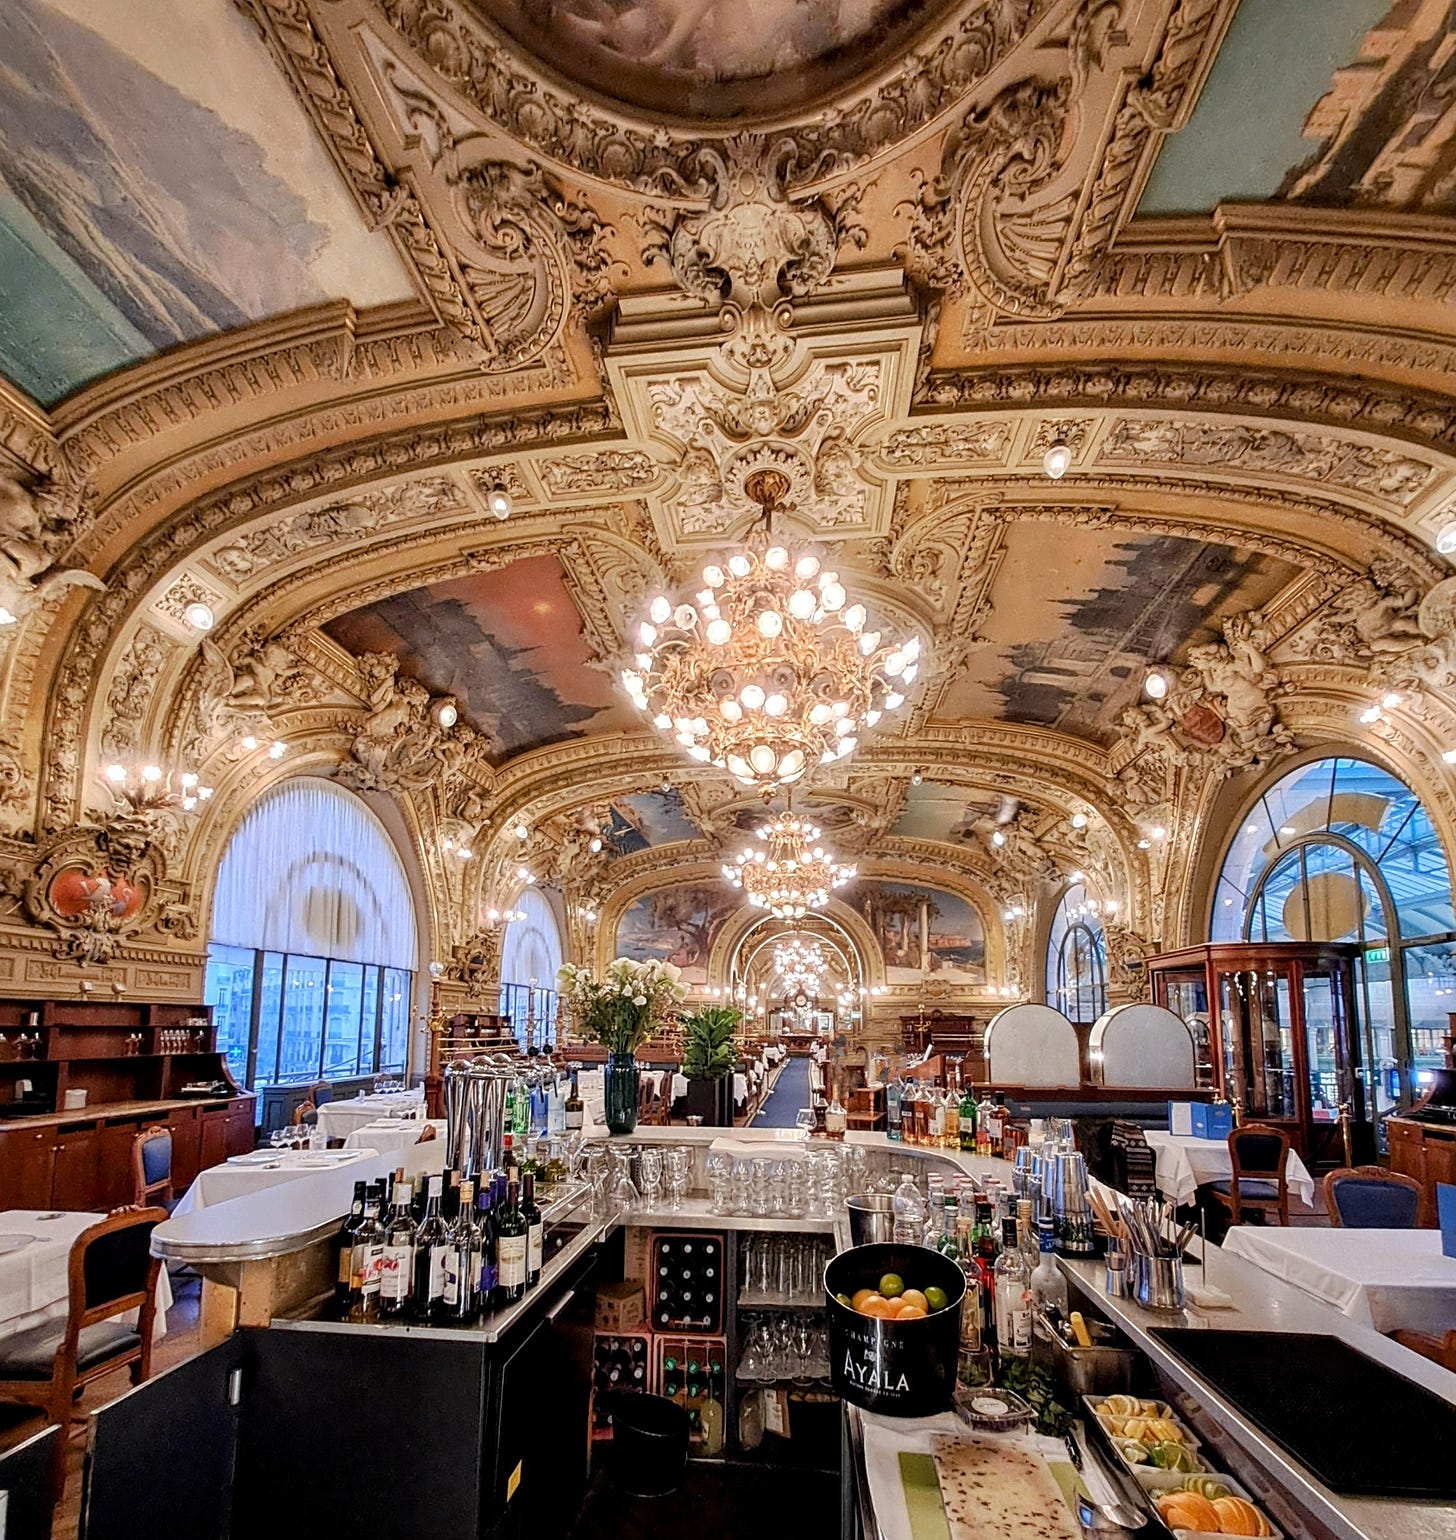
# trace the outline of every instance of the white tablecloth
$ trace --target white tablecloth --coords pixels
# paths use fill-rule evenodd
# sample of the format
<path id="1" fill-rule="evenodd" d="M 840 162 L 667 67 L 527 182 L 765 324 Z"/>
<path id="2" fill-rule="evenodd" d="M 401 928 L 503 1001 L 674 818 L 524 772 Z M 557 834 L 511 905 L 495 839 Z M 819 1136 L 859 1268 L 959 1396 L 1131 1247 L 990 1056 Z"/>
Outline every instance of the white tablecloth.
<path id="1" fill-rule="evenodd" d="M 741 1105 L 746 1101 L 748 1093 L 748 1080 L 745 1074 L 736 1072 L 733 1077 L 733 1094 L 735 1106 Z"/>
<path id="2" fill-rule="evenodd" d="M 405 1092 L 363 1096 L 347 1100 L 329 1102 L 318 1108 L 317 1119 L 327 1138 L 343 1140 L 358 1127 L 388 1117 L 393 1109 L 423 1116 L 424 1100 L 422 1087 Z"/>
<path id="3" fill-rule="evenodd" d="M 26 1235 L 33 1237 L 32 1244 L 0 1256 L 0 1335 L 10 1336 L 66 1314 L 68 1306 L 68 1258 L 73 1241 L 87 1228 L 105 1218 L 104 1214 L 88 1212 L 0 1211 L 0 1236 Z M 172 1302 L 170 1283 L 164 1268 L 158 1280 L 154 1340 L 166 1334 L 165 1314 Z"/>
<path id="4" fill-rule="evenodd" d="M 359 1127 L 349 1134 L 344 1142 L 345 1149 L 372 1149 L 379 1152 L 396 1151 L 418 1142 L 426 1126 L 434 1126 L 437 1138 L 445 1138 L 446 1124 L 445 1119 L 419 1121 L 415 1120 L 389 1119 L 376 1121 Z"/>
<path id="5" fill-rule="evenodd" d="M 1181 1204 L 1193 1203 L 1198 1185 L 1231 1180 L 1232 1164 L 1225 1140 L 1210 1140 L 1149 1130 L 1146 1135 L 1147 1143 L 1155 1152 L 1157 1186 L 1164 1195 Z M 1290 1149 L 1286 1165 L 1286 1176 L 1291 1193 L 1307 1205 L 1313 1204 L 1314 1180 L 1295 1151 Z"/>
<path id="6" fill-rule="evenodd" d="M 674 1102 L 688 1095 L 688 1081 L 686 1076 L 679 1071 L 673 1074 L 671 1098 Z"/>
<path id="7" fill-rule="evenodd" d="M 1456 1260 L 1442 1255 L 1440 1231 L 1309 1227 L 1289 1228 L 1239 1225 L 1227 1232 L 1224 1249 L 1339 1310 L 1356 1322 L 1386 1333 L 1400 1328 L 1440 1334 L 1456 1328 Z"/>
<path id="8" fill-rule="evenodd" d="M 341 1166 L 346 1167 L 366 1155 L 376 1153 L 374 1148 L 356 1148 L 346 1151 L 279 1150 L 266 1161 L 237 1157 L 201 1172 L 178 1203 L 174 1214 L 183 1215 L 216 1205 L 230 1199 L 295 1180 L 315 1172 Z"/>

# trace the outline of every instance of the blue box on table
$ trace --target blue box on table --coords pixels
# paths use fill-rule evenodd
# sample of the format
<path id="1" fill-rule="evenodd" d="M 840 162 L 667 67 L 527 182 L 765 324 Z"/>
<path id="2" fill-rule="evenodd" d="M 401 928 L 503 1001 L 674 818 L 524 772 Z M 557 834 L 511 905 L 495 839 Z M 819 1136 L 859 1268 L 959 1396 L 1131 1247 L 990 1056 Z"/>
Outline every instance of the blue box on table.
<path id="1" fill-rule="evenodd" d="M 1192 1108 L 1192 1132 L 1195 1137 L 1211 1140 L 1226 1140 L 1233 1127 L 1232 1108 L 1228 1103 L 1193 1103 Z"/>

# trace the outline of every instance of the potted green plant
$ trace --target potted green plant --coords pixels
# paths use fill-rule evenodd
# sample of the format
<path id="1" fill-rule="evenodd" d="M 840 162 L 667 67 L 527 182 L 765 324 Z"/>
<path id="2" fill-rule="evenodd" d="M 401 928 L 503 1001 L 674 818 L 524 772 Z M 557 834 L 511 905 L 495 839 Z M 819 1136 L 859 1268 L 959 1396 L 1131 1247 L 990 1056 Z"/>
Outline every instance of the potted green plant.
<path id="1" fill-rule="evenodd" d="M 741 1021 L 741 1013 L 732 1006 L 708 1005 L 682 1015 L 680 1022 L 684 1035 L 683 1073 L 688 1083 L 686 1103 L 688 1114 L 702 1117 L 706 1126 L 732 1126 L 732 1072 L 739 1056 L 734 1034 Z"/>
<path id="2" fill-rule="evenodd" d="M 639 1100 L 639 1070 L 634 1056 L 637 1049 L 671 1018 L 688 993 L 675 966 L 654 960 L 641 962 L 619 957 L 609 964 L 601 981 L 585 970 L 568 963 L 558 971 L 557 985 L 571 1012 L 576 1033 L 607 1049 L 604 1083 L 606 1123 L 611 1134 L 629 1134 L 636 1128 Z"/>

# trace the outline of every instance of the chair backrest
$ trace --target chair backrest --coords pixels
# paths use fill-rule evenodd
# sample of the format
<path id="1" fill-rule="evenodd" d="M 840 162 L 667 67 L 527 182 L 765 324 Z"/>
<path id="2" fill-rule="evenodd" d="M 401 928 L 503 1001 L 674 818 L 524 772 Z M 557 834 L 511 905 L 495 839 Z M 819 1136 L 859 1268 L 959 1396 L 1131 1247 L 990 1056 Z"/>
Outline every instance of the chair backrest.
<path id="1" fill-rule="evenodd" d="M 1269 1178 L 1284 1182 L 1289 1144 L 1288 1136 L 1283 1131 L 1267 1125 L 1249 1124 L 1232 1130 L 1227 1138 L 1234 1176 Z"/>
<path id="2" fill-rule="evenodd" d="M 316 1108 L 331 1102 L 334 1098 L 333 1086 L 326 1082 L 319 1082 L 311 1091 L 311 1098 Z"/>
<path id="3" fill-rule="evenodd" d="M 136 1308 L 140 1310 L 138 1329 L 149 1340 L 155 1308 L 156 1283 L 163 1262 L 149 1253 L 152 1231 L 169 1217 L 166 1210 L 158 1207 L 132 1207 L 115 1210 L 101 1221 L 82 1232 L 73 1243 L 69 1256 L 69 1289 L 68 1334 L 75 1335 L 85 1326 Z"/>
<path id="4" fill-rule="evenodd" d="M 1414 1228 L 1418 1225 L 1422 1199 L 1422 1186 L 1415 1178 L 1376 1166 L 1337 1169 L 1325 1176 L 1323 1183 L 1325 1202 L 1331 1225 L 1357 1228 Z"/>
<path id="5" fill-rule="evenodd" d="M 172 1174 L 173 1140 L 170 1130 L 159 1125 L 141 1130 L 134 1138 L 132 1148 L 134 1202 L 142 1206 L 154 1198 L 169 1200 L 173 1197 Z"/>

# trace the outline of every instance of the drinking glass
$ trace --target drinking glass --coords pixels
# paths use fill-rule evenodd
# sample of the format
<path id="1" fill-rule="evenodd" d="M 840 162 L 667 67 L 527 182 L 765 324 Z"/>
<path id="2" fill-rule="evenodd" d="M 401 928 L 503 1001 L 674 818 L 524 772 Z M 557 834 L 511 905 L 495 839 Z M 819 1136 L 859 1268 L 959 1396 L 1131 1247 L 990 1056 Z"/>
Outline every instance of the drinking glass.
<path id="1" fill-rule="evenodd" d="M 815 1119 L 813 1111 L 808 1107 L 799 1109 L 796 1114 L 795 1125 L 807 1139 L 810 1132 L 815 1126 Z"/>
<path id="2" fill-rule="evenodd" d="M 615 1212 L 624 1213 L 639 1206 L 641 1199 L 638 1190 L 631 1180 L 631 1164 L 634 1152 L 632 1146 L 614 1145 L 609 1148 L 613 1163 L 613 1172 L 609 1187 L 609 1206 Z"/>
<path id="3" fill-rule="evenodd" d="M 638 1165 L 644 1206 L 650 1209 L 655 1208 L 663 1176 L 663 1151 L 658 1147 L 650 1145 L 640 1148 Z"/>
<path id="4" fill-rule="evenodd" d="M 612 1164 L 608 1147 L 598 1142 L 593 1142 L 585 1149 L 584 1166 L 586 1179 L 591 1187 L 593 1217 L 605 1219 L 610 1209 L 608 1182 Z"/>
<path id="5" fill-rule="evenodd" d="M 680 1211 L 683 1207 L 691 1171 L 692 1151 L 684 1146 L 676 1146 L 666 1150 L 665 1159 L 669 1192 L 669 1210 Z"/>
<path id="6" fill-rule="evenodd" d="M 811 1318 L 806 1314 L 801 1314 L 792 1321 L 792 1378 L 798 1383 L 807 1383 L 814 1378 L 812 1363 L 813 1340 Z"/>
<path id="7" fill-rule="evenodd" d="M 733 1162 L 730 1156 L 720 1153 L 709 1153 L 705 1166 L 709 1190 L 709 1206 L 712 1214 L 725 1215 L 731 1212 L 731 1177 Z"/>

